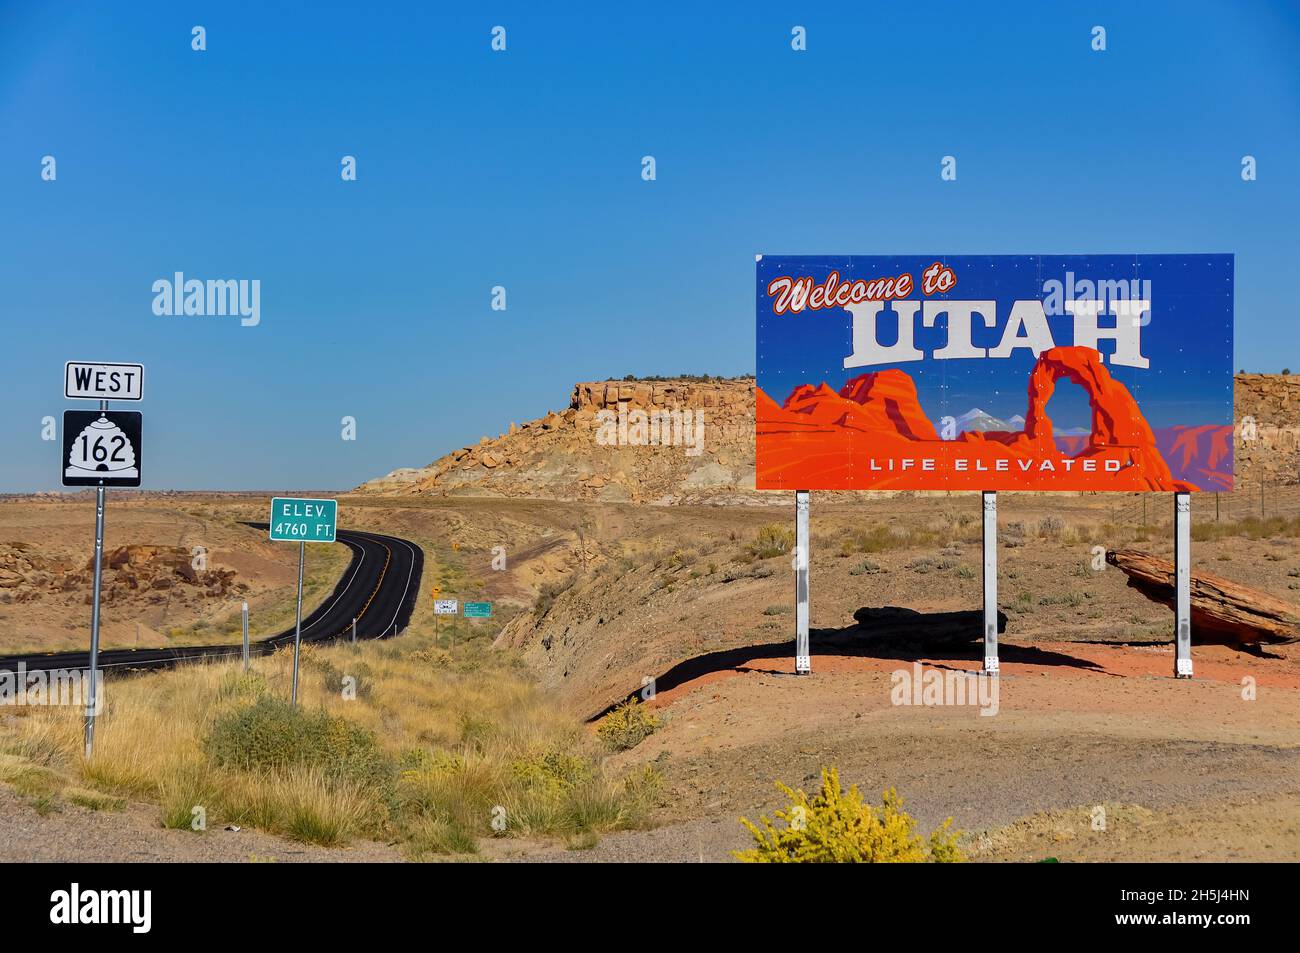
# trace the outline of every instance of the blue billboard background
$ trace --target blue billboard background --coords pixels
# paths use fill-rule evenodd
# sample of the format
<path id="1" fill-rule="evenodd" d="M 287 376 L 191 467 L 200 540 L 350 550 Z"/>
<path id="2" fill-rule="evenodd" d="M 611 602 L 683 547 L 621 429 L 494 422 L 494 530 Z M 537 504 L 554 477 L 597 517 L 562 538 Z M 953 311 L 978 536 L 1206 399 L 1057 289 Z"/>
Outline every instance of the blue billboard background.
<path id="1" fill-rule="evenodd" d="M 779 403 L 799 384 L 826 382 L 837 391 L 847 380 L 867 371 L 897 366 L 914 378 L 923 409 L 933 422 L 977 408 L 1002 419 L 1025 412 L 1025 382 L 1037 359 L 1026 349 L 1017 349 L 1009 359 L 928 360 L 929 353 L 947 341 L 946 316 L 927 329 L 916 322 L 915 345 L 928 355 L 925 361 L 844 369 L 841 361 L 852 352 L 850 313 L 838 308 L 775 316 L 766 288 L 771 279 L 784 274 L 810 275 L 819 283 L 834 269 L 847 281 L 910 273 L 917 279 L 936 260 L 955 271 L 958 284 L 948 293 L 929 296 L 936 300 L 997 300 L 998 322 L 990 329 L 975 321 L 971 343 L 988 349 L 998 344 L 1014 299 L 1043 299 L 1045 281 L 1086 280 L 1138 279 L 1151 281 L 1152 307 L 1142 335 L 1142 353 L 1151 361 L 1148 369 L 1109 365 L 1112 375 L 1128 387 L 1154 429 L 1181 424 L 1232 424 L 1232 382 L 1233 256 L 1225 254 L 1182 255 L 940 256 L 764 256 L 757 264 L 757 385 Z M 1052 415 L 1060 429 L 1089 427 L 1088 401 L 1082 390 L 1063 384 L 1052 399 Z M 1073 319 L 1069 314 L 1047 315 L 1056 345 L 1073 344 Z M 887 312 L 879 321 L 882 345 L 897 341 L 896 320 Z M 1099 350 L 1106 355 L 1114 343 L 1102 340 Z M 907 297 L 922 298 L 919 290 Z"/>

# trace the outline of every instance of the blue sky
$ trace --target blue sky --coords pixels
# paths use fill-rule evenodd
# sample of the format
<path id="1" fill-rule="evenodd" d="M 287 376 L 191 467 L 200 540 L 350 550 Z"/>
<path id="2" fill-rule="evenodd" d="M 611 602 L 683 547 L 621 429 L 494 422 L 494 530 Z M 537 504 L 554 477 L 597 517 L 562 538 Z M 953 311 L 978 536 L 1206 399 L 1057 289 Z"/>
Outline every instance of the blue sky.
<path id="1" fill-rule="evenodd" d="M 574 6 L 543 16 L 533 4 L 446 8 L 437 4 L 0 3 L 0 319 L 3 323 L 0 491 L 57 487 L 58 450 L 40 439 L 40 418 L 62 413 L 61 370 L 65 359 L 117 359 L 146 363 L 144 486 L 156 488 L 344 488 L 400 465 L 415 465 L 563 404 L 574 381 L 629 374 L 754 370 L 754 254 L 1235 253 L 1237 368 L 1300 369 L 1292 280 L 1300 215 L 1300 14 L 1292 3 L 996 4 L 746 4 L 727 14 L 698 5 Z M 152 283 L 179 270 L 190 277 L 260 279 L 261 325 L 247 328 L 231 317 L 155 316 Z M 340 181 L 340 158 L 357 156 L 358 181 Z M 808 28 L 808 51 L 789 49 L 794 24 Z M 490 310 L 490 288 L 507 287 L 508 311 Z M 490 29 L 506 26 L 508 51 L 490 51 Z M 1241 157 L 1257 157 L 1258 181 L 1241 181 Z M 957 157 L 958 180 L 940 181 L 942 156 Z M 357 418 L 358 440 L 339 439 L 341 416 Z M 658 180 L 642 182 L 640 158 L 656 157 Z M 207 28 L 207 51 L 190 50 L 193 25 Z M 57 158 L 57 181 L 41 181 L 42 156 Z M 1108 50 L 1092 52 L 1090 29 L 1105 26 Z"/>

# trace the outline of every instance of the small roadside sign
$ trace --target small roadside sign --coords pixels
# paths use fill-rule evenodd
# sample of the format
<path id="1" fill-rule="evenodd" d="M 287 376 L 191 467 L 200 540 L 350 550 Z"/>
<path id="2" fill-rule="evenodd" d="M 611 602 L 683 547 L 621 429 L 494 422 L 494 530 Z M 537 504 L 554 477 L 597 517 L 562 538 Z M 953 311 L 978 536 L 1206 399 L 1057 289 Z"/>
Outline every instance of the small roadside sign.
<path id="1" fill-rule="evenodd" d="M 142 400 L 143 365 L 134 363 L 85 362 L 68 361 L 65 365 L 65 397 L 71 399 L 110 400 Z"/>
<path id="2" fill-rule="evenodd" d="M 291 703 L 296 707 L 298 694 L 305 550 L 305 542 L 336 542 L 337 504 L 336 500 L 298 498 L 272 498 L 268 537 L 273 541 L 295 541 L 300 543 L 291 699 Z"/>
<path id="3" fill-rule="evenodd" d="M 336 542 L 336 526 L 337 504 L 336 500 L 294 498 L 272 498 L 269 538 L 273 541 Z"/>
<path id="4" fill-rule="evenodd" d="M 452 599 L 437 599 L 434 605 L 434 611 L 436 615 L 455 615 L 458 611 L 459 606 L 458 600 Z"/>
<path id="5" fill-rule="evenodd" d="M 134 411 L 70 411 L 64 411 L 60 473 L 63 486 L 100 486 L 139 487 L 141 483 L 140 461 L 141 449 L 142 413 Z"/>
<path id="6" fill-rule="evenodd" d="M 492 604 L 489 602 L 465 602 L 463 614 L 465 618 L 490 618 L 492 615 Z"/>

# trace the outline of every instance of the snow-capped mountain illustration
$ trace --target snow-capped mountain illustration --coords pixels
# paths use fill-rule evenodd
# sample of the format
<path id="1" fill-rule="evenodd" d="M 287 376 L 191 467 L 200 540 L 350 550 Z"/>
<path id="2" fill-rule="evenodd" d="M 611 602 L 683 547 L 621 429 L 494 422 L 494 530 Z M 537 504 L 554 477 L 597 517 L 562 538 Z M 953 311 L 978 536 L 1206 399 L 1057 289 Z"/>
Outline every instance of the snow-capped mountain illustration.
<path id="1" fill-rule="evenodd" d="M 958 433 L 974 431 L 985 432 L 991 431 L 1014 432 L 1024 430 L 1025 418 L 1019 413 L 1004 419 L 992 415 L 979 408 L 973 408 L 965 413 L 955 417 Z M 1053 429 L 1057 435 L 1068 436 L 1086 435 L 1091 432 L 1089 428 L 1063 428 L 1058 426 Z"/>

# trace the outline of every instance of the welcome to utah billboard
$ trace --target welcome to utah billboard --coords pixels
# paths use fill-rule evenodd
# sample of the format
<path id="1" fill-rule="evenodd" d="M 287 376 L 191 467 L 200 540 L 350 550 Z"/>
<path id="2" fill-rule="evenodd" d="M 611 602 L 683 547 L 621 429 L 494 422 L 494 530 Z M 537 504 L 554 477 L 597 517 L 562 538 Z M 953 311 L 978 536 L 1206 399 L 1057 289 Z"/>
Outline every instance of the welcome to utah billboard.
<path id="1" fill-rule="evenodd" d="M 1220 491 L 1232 489 L 1232 388 L 1233 256 L 1225 255 L 946 256 L 763 256 L 757 262 L 757 488 L 762 489 L 822 489 Z"/>

